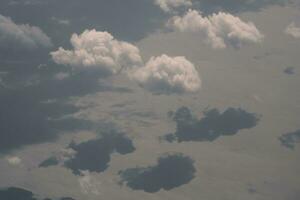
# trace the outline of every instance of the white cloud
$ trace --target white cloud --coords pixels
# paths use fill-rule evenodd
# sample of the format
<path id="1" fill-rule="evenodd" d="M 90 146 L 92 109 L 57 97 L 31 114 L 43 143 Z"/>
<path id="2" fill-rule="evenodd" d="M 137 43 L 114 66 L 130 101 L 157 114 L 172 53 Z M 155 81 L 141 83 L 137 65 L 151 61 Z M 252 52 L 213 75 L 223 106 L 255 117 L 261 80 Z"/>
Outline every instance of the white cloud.
<path id="1" fill-rule="evenodd" d="M 293 21 L 292 23 L 287 26 L 285 30 L 285 33 L 292 36 L 292 37 L 296 38 L 300 38 L 300 27 L 297 27 Z"/>
<path id="2" fill-rule="evenodd" d="M 7 157 L 7 160 L 9 164 L 13 166 L 17 166 L 21 164 L 22 162 L 21 158 L 17 157 L 18 156 L 14 156 L 12 157 Z"/>
<path id="3" fill-rule="evenodd" d="M 64 72 L 60 72 L 54 75 L 54 79 L 59 80 L 63 80 L 69 77 L 71 75 L 68 73 Z"/>
<path id="4" fill-rule="evenodd" d="M 190 9 L 184 16 L 175 16 L 168 21 L 167 26 L 177 31 L 184 32 L 199 32 L 202 37 L 204 37 L 205 41 L 209 44 L 214 48 L 224 48 L 228 45 L 231 45 L 235 47 L 239 47 L 245 43 L 260 43 L 264 37 L 252 22 L 244 22 L 239 18 L 230 14 L 222 12 L 216 13 L 218 14 L 213 14 L 207 17 L 202 16 L 198 11 Z"/>
<path id="5" fill-rule="evenodd" d="M 72 50 L 66 50 L 61 47 L 56 51 L 50 53 L 53 59 L 57 64 L 68 65 L 74 68 L 79 70 L 84 69 L 98 69 L 103 70 L 108 73 L 113 74 L 117 73 L 120 69 L 125 68 L 130 68 L 142 65 L 142 59 L 140 55 L 139 49 L 135 46 L 129 43 L 121 41 L 116 40 L 110 33 L 97 31 L 93 29 L 94 30 L 85 30 L 81 35 L 73 34 L 71 38 L 71 43 L 74 49 Z"/>
<path id="6" fill-rule="evenodd" d="M 54 17 L 53 17 L 50 19 L 57 23 L 61 25 L 66 25 L 66 26 L 71 24 L 70 20 L 66 19 L 61 19 Z"/>
<path id="7" fill-rule="evenodd" d="M 143 87 L 155 93 L 172 93 L 193 92 L 197 91 L 201 86 L 201 81 L 199 77 L 198 73 L 193 64 L 184 57 L 170 57 L 166 55 L 162 55 L 158 57 L 152 57 L 145 65 L 145 66 L 138 69 L 130 74 L 131 78 L 136 81 Z"/>
<path id="8" fill-rule="evenodd" d="M 52 45 L 50 38 L 39 28 L 35 26 L 31 26 L 27 24 L 17 24 L 13 22 L 10 18 L 0 15 L 0 46 L 6 48 L 14 48 L 16 45 L 19 49 L 19 47 L 23 47 L 27 49 L 33 49 L 39 47 L 51 47 Z"/>
<path id="9" fill-rule="evenodd" d="M 155 4 L 159 6 L 164 12 L 171 12 L 175 9 L 181 7 L 188 7 L 192 6 L 192 1 L 190 0 L 155 0 Z"/>
<path id="10" fill-rule="evenodd" d="M 101 187 L 101 182 L 96 180 L 90 173 L 89 171 L 81 171 L 81 172 L 83 175 L 78 179 L 81 189 L 83 193 L 88 194 L 100 195 L 99 187 L 100 189 Z"/>

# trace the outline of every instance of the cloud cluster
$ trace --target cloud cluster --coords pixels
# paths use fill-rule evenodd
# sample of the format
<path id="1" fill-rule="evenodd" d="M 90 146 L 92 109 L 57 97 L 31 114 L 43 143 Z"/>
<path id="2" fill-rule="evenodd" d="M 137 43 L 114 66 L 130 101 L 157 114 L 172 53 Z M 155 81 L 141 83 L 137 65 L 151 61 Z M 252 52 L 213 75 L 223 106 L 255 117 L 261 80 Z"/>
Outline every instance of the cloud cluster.
<path id="1" fill-rule="evenodd" d="M 181 7 L 188 7 L 192 6 L 192 0 L 155 0 L 155 4 L 159 6 L 163 11 L 168 13 L 171 12 L 175 9 Z"/>
<path id="2" fill-rule="evenodd" d="M 133 45 L 126 42 L 116 40 L 110 33 L 97 31 L 93 29 L 94 30 L 85 30 L 81 35 L 73 34 L 70 41 L 74 49 L 72 50 L 66 50 L 61 47 L 56 51 L 50 53 L 54 61 L 58 64 L 68 65 L 72 67 L 80 70 L 85 68 L 94 69 L 98 69 L 102 71 L 106 72 L 110 74 L 114 74 L 123 68 L 130 68 L 142 65 L 142 59 L 140 55 L 139 49 Z"/>
<path id="3" fill-rule="evenodd" d="M 292 37 L 296 38 L 300 38 L 300 27 L 297 27 L 293 21 L 292 23 L 287 26 L 285 30 L 285 33 L 292 36 Z"/>
<path id="4" fill-rule="evenodd" d="M 194 92 L 198 90 L 201 86 L 201 81 L 199 77 L 198 73 L 193 64 L 184 57 L 170 57 L 166 55 L 156 57 L 152 57 L 145 65 L 145 66 L 138 69 L 131 74 L 131 78 L 135 80 L 143 87 L 154 93 L 170 93 L 177 92 L 175 93 L 190 92 Z"/>
<path id="5" fill-rule="evenodd" d="M 189 141 L 213 141 L 222 136 L 226 136 L 233 135 L 237 134 L 240 130 L 245 129 L 249 129 L 255 127 L 259 120 L 256 114 L 248 112 L 240 108 L 229 108 L 222 112 L 216 109 L 211 109 L 204 112 L 203 118 L 199 119 L 193 116 L 189 108 L 185 107 L 181 107 L 174 113 L 171 112 L 172 119 L 176 122 L 177 128 L 175 133 L 164 136 L 164 139 L 170 142 L 177 140 L 178 142 Z"/>
<path id="6" fill-rule="evenodd" d="M 140 167 L 128 169 L 120 172 L 121 179 L 121 183 L 126 183 L 126 185 L 135 190 L 143 190 L 146 192 L 152 193 L 157 192 L 162 189 L 166 190 L 170 190 L 185 184 L 189 183 L 194 177 L 196 170 L 194 166 L 194 161 L 190 157 L 179 154 L 172 154 L 160 157 L 158 160 L 156 165 L 147 167 Z"/>
<path id="7" fill-rule="evenodd" d="M 260 43 L 264 37 L 252 22 L 244 22 L 239 18 L 230 14 L 222 12 L 216 13 L 206 17 L 202 16 L 202 14 L 195 10 L 190 10 L 183 16 L 175 16 L 170 19 L 167 24 L 168 27 L 174 30 L 182 32 L 195 32 L 199 33 L 202 38 L 209 44 L 214 48 L 225 48 L 228 44 L 235 47 L 239 47 L 245 43 Z"/>
<path id="8" fill-rule="evenodd" d="M 31 26 L 27 24 L 17 24 L 13 22 L 10 18 L 0 15 L 0 47 L 3 48 L 10 49 L 14 48 L 29 49 L 34 49 L 40 47 L 51 47 L 52 45 L 51 39 L 38 27 L 34 26 Z"/>

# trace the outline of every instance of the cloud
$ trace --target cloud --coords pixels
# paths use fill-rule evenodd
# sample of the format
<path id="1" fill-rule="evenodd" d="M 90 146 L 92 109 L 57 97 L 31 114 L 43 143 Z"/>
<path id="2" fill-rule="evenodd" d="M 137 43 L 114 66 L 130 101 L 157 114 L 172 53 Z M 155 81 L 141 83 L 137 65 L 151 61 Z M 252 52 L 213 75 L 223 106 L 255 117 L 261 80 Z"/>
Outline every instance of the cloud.
<path id="1" fill-rule="evenodd" d="M 298 1 L 296 0 L 193 0 L 193 3 L 197 5 L 197 7 L 204 11 L 207 15 L 207 13 L 212 13 L 222 11 L 233 13 L 238 13 L 250 11 L 259 11 L 262 9 L 272 5 L 276 5 L 283 6 L 293 1 Z"/>
<path id="2" fill-rule="evenodd" d="M 102 137 L 77 144 L 71 143 L 68 148 L 74 152 L 71 156 L 67 156 L 62 159 L 56 155 L 52 156 L 41 163 L 39 167 L 46 167 L 59 164 L 63 164 L 67 168 L 71 169 L 75 175 L 80 175 L 84 176 L 86 171 L 91 172 L 102 172 L 108 168 L 108 164 L 110 161 L 110 157 L 112 153 L 116 152 L 122 155 L 130 153 L 136 150 L 131 140 L 122 133 L 116 130 L 112 129 L 111 130 L 103 132 Z"/>
<path id="3" fill-rule="evenodd" d="M 21 164 L 22 162 L 21 158 L 17 157 L 18 156 L 14 156 L 12 157 L 7 157 L 7 160 L 9 164 L 13 166 L 17 166 Z"/>
<path id="4" fill-rule="evenodd" d="M 300 143 L 300 129 L 293 132 L 292 132 L 284 134 L 278 138 L 281 143 L 281 145 L 283 145 L 285 147 L 293 150 L 295 148 L 295 144 L 298 143 Z"/>
<path id="5" fill-rule="evenodd" d="M 252 22 L 244 22 L 239 18 L 230 14 L 222 12 L 216 13 L 206 17 L 202 16 L 202 14 L 195 10 L 190 10 L 183 16 L 175 16 L 168 21 L 167 26 L 168 27 L 176 31 L 185 32 L 194 32 L 198 33 L 204 40 L 214 48 L 218 49 L 227 47 L 228 44 L 234 47 L 239 47 L 244 44 L 249 43 L 260 43 L 264 37 Z"/>
<path id="6" fill-rule="evenodd" d="M 295 74 L 295 67 L 288 67 L 286 68 L 285 68 L 283 72 L 289 75 L 291 75 Z"/>
<path id="7" fill-rule="evenodd" d="M 293 21 L 292 23 L 287 26 L 285 30 L 285 33 L 295 38 L 300 38 L 300 27 L 297 27 Z"/>
<path id="8" fill-rule="evenodd" d="M 169 13 L 169 12 L 173 12 L 174 10 L 175 9 L 181 7 L 188 7 L 192 6 L 192 0 L 155 0 L 155 4 L 159 6 L 163 11 Z"/>
<path id="9" fill-rule="evenodd" d="M 142 67 L 133 72 L 130 76 L 133 80 L 137 81 L 141 86 L 155 93 L 169 93 L 176 92 L 174 93 L 190 92 L 194 92 L 201 88 L 201 81 L 199 77 L 198 73 L 193 64 L 184 57 L 170 57 L 166 55 L 162 55 L 158 57 L 153 57 Z"/>
<path id="10" fill-rule="evenodd" d="M 85 30 L 81 35 L 73 34 L 70 41 L 74 49 L 72 50 L 66 50 L 61 47 L 56 51 L 50 53 L 54 61 L 58 64 L 67 65 L 79 70 L 86 69 L 98 69 L 105 72 L 110 74 L 114 74 L 118 72 L 123 68 L 132 68 L 136 66 L 140 66 L 142 62 L 141 56 L 138 48 L 131 44 L 126 42 L 116 40 L 110 33 L 97 31 L 93 29 L 94 30 Z"/>
<path id="11" fill-rule="evenodd" d="M 194 166 L 194 161 L 190 157 L 179 154 L 172 154 L 158 158 L 157 165 L 146 167 L 140 167 L 128 169 L 119 172 L 121 179 L 121 183 L 126 183 L 126 185 L 134 190 L 143 190 L 146 192 L 152 193 L 157 192 L 162 189 L 166 190 L 170 190 L 180 186 L 188 183 L 194 178 L 196 170 Z"/>
<path id="12" fill-rule="evenodd" d="M 78 179 L 82 192 L 86 194 L 90 194 L 99 195 L 100 193 L 99 188 L 101 188 L 101 182 L 97 180 L 93 177 L 89 171 L 82 171 L 82 176 Z"/>
<path id="13" fill-rule="evenodd" d="M 34 26 L 31 26 L 27 24 L 17 24 L 13 22 L 10 18 L 0 15 L 0 47 L 3 48 L 10 49 L 14 48 L 35 49 L 41 47 L 51 47 L 52 45 L 51 39 L 38 27 Z"/>
<path id="14" fill-rule="evenodd" d="M 177 127 L 175 133 L 164 136 L 164 139 L 170 142 L 177 140 L 178 142 L 189 141 L 213 141 L 222 136 L 228 136 L 237 134 L 240 130 L 244 129 L 248 129 L 252 128 L 256 126 L 259 120 L 256 114 L 250 113 L 240 108 L 227 108 L 223 113 L 216 109 L 211 109 L 204 112 L 203 116 L 200 120 L 193 116 L 189 108 L 185 107 L 181 107 L 174 113 L 171 112 L 172 119 L 176 122 Z"/>
<path id="15" fill-rule="evenodd" d="M 7 200 L 40 200 L 40 198 L 37 198 L 35 194 L 33 192 L 20 188 L 14 187 L 10 187 L 8 188 L 0 189 L 0 199 Z M 74 200 L 73 198 L 67 197 L 61 197 L 63 198 L 59 198 L 59 200 Z M 47 198 L 43 200 L 52 200 L 49 198 Z"/>

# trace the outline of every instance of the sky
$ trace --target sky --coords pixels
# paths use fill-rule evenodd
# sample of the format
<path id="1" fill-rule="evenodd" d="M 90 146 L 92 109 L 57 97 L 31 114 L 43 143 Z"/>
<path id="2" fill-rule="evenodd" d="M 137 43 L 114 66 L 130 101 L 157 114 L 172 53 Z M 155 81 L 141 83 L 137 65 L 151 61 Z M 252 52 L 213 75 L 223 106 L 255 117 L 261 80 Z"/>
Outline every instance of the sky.
<path id="1" fill-rule="evenodd" d="M 101 199 L 148 200 L 192 200 L 196 199 L 215 200 L 300 200 L 300 122 L 300 56 L 300 0 L 64 0 L 0 0 L 0 200 L 97 200 Z"/>

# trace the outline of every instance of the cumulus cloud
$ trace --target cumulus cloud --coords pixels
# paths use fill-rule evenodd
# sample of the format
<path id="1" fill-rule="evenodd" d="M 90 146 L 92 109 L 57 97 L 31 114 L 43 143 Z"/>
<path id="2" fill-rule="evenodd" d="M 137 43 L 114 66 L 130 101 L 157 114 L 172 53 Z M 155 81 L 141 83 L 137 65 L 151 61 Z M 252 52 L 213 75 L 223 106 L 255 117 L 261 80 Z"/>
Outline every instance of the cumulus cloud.
<path id="1" fill-rule="evenodd" d="M 155 4 L 159 6 L 164 12 L 171 12 L 175 9 L 181 7 L 188 7 L 192 6 L 192 0 L 155 0 Z"/>
<path id="2" fill-rule="evenodd" d="M 143 87 L 155 93 L 168 93 L 175 92 L 179 93 L 184 92 L 194 92 L 198 90 L 201 86 L 201 81 L 199 77 L 198 73 L 193 64 L 184 57 L 170 57 L 166 55 L 161 55 L 163 56 L 153 57 L 146 63 L 144 67 L 139 68 L 130 75 L 131 78 L 135 80 Z"/>
<path id="3" fill-rule="evenodd" d="M 7 157 L 7 160 L 9 164 L 13 166 L 17 166 L 21 164 L 22 162 L 21 158 L 17 157 L 18 156 L 14 156 L 12 157 Z"/>
<path id="4" fill-rule="evenodd" d="M 27 24 L 17 24 L 13 22 L 11 18 L 0 15 L 0 47 L 5 48 L 9 48 L 7 49 L 18 47 L 18 48 L 33 49 L 40 47 L 51 47 L 52 45 L 51 39 L 38 27 L 34 26 L 31 26 Z"/>
<path id="5" fill-rule="evenodd" d="M 252 22 L 244 22 L 239 18 L 230 14 L 222 12 L 216 13 L 206 17 L 202 16 L 202 14 L 195 10 L 190 10 L 183 16 L 175 16 L 168 21 L 167 26 L 172 29 L 177 31 L 184 32 L 195 32 L 199 33 L 204 40 L 214 48 L 225 48 L 228 44 L 235 47 L 239 47 L 245 43 L 260 43 L 264 37 Z"/>
<path id="6" fill-rule="evenodd" d="M 142 65 L 142 59 L 140 55 L 139 49 L 135 46 L 129 43 L 121 41 L 116 40 L 110 33 L 97 31 L 93 29 L 94 30 L 85 30 L 81 35 L 73 34 L 70 41 L 72 46 L 73 46 L 73 50 L 66 50 L 61 47 L 56 51 L 50 53 L 54 61 L 58 64 L 67 65 L 80 70 L 85 68 L 94 69 L 99 69 L 110 74 L 115 74 L 120 70 L 124 68 L 130 68 Z"/>
<path id="7" fill-rule="evenodd" d="M 293 22 L 287 26 L 285 30 L 285 33 L 292 36 L 292 37 L 296 38 L 300 38 L 300 27 L 296 26 L 294 22 Z"/>

